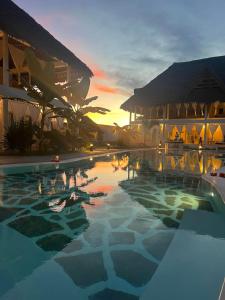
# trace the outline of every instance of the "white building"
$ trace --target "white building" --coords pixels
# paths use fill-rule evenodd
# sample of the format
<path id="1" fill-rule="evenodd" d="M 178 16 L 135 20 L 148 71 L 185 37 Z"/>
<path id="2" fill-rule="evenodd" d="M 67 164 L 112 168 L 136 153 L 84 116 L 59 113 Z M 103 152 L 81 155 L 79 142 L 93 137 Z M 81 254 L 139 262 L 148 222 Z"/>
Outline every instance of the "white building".
<path id="1" fill-rule="evenodd" d="M 175 63 L 145 86 L 142 88 L 134 90 L 134 95 L 122 104 L 121 108 L 130 112 L 130 124 L 142 132 L 145 136 L 146 144 L 154 146 L 159 144 L 180 145 L 195 147 L 201 145 L 207 147 L 215 147 L 224 146 L 225 140 L 225 56 L 221 56 L 185 62 Z"/>
<path id="2" fill-rule="evenodd" d="M 27 64 L 24 51 L 30 47 L 33 51 L 43 67 L 49 61 L 53 62 L 55 67 L 55 82 L 62 82 L 71 81 L 86 77 L 90 78 L 93 75 L 90 69 L 78 58 L 74 54 L 58 41 L 46 30 L 24 11 L 10 0 L 1 1 L 0 22 L 0 140 L 3 136 L 4 132 L 7 128 L 12 114 L 17 121 L 26 116 L 31 116 L 34 121 L 38 121 L 40 110 L 31 105 L 15 101 L 3 99 L 8 93 L 11 96 L 21 94 L 17 89 L 20 85 L 21 81 L 25 80 L 32 83 L 32 75 Z"/>

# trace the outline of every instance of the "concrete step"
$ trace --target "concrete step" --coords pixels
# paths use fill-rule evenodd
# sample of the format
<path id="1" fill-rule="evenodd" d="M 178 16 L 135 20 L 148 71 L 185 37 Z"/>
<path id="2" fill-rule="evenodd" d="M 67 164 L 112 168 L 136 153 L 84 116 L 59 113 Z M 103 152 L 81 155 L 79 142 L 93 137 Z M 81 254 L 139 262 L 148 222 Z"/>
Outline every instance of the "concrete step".
<path id="1" fill-rule="evenodd" d="M 170 299 L 177 300 L 198 300 L 202 299 L 207 300 L 218 300 L 225 275 L 225 218 L 219 214 L 203 211 L 194 211 L 190 210 L 185 212 L 182 222 L 178 230 L 155 274 L 140 298 L 142 300 L 166 300 Z"/>

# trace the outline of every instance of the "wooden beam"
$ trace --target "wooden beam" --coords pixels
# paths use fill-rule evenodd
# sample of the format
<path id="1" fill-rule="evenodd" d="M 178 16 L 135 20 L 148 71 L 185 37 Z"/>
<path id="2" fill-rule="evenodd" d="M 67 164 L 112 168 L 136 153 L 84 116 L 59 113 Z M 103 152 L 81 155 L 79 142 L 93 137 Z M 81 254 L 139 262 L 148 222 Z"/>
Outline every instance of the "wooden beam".
<path id="1" fill-rule="evenodd" d="M 206 103 L 205 105 L 204 116 L 205 120 L 204 129 L 204 142 L 203 140 L 204 145 L 207 145 L 208 141 L 207 137 L 208 131 L 208 125 L 207 121 L 208 115 L 208 108 Z"/>
<path id="2" fill-rule="evenodd" d="M 131 125 L 132 117 L 132 112 L 130 112 L 129 119 L 129 125 Z"/>

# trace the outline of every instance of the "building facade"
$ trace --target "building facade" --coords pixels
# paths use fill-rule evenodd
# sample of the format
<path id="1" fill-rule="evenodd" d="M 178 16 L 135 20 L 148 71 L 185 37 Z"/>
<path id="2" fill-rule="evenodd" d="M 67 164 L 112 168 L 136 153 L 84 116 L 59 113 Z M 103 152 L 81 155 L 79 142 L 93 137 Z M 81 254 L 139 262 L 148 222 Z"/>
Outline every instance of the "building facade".
<path id="1" fill-rule="evenodd" d="M 26 104 L 21 102 L 7 99 L 2 91 L 6 91 L 9 96 L 17 94 L 22 82 L 32 83 L 32 75 L 26 60 L 25 49 L 32 49 L 32 50 L 43 69 L 47 63 L 51 62 L 54 66 L 54 76 L 53 81 L 56 83 L 72 82 L 85 77 L 89 78 L 93 75 L 90 69 L 78 58 L 74 54 L 58 41 L 46 30 L 24 11 L 18 7 L 15 3 L 10 0 L 5 0 L 1 3 L 0 22 L 0 140 L 3 136 L 9 125 L 12 118 L 18 121 L 22 118 L 27 117 L 31 117 L 34 122 L 38 122 L 40 117 L 40 111 L 38 107 L 30 104 Z M 46 124 L 46 128 L 50 127 L 50 123 L 57 128 L 63 127 L 63 120 L 57 118 L 50 121 Z"/>
<path id="2" fill-rule="evenodd" d="M 225 145 L 225 56 L 216 57 L 180 63 L 175 63 L 144 87 L 134 91 L 134 95 L 122 104 L 121 108 L 130 112 L 130 125 L 134 127 L 141 133 L 140 136 L 148 146 L 155 146 L 161 144 L 177 145 L 202 146 L 212 147 Z"/>

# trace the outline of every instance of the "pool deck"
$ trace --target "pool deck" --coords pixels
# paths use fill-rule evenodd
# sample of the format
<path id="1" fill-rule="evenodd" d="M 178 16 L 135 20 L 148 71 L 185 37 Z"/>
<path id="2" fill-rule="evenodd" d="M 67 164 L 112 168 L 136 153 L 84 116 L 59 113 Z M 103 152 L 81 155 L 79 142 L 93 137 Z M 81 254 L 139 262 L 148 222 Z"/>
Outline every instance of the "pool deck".
<path id="1" fill-rule="evenodd" d="M 25 156 L 27 155 L 21 156 L 14 156 L 0 155 L 0 167 L 14 166 L 33 164 L 52 163 L 52 158 L 53 160 L 54 155 L 39 155 Z M 114 153 L 132 151 L 141 150 L 143 149 L 97 149 L 93 151 L 87 151 L 82 153 L 80 152 L 65 154 L 61 154 L 60 157 L 60 163 L 68 162 L 92 156 L 96 156 L 110 153 Z"/>
<path id="2" fill-rule="evenodd" d="M 222 178 L 217 175 L 218 176 L 211 176 L 210 173 L 208 173 L 202 176 L 203 180 L 204 180 L 209 183 L 214 187 L 221 197 L 223 201 L 224 205 L 225 203 L 225 178 Z M 221 173 L 220 172 L 224 173 L 225 169 L 224 167 L 217 171 L 217 174 Z"/>

